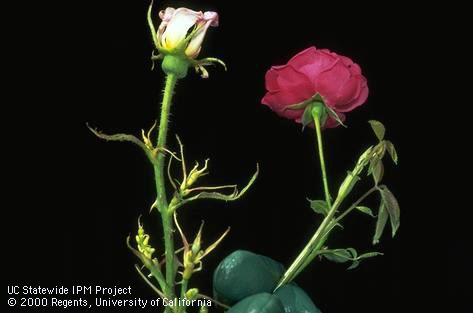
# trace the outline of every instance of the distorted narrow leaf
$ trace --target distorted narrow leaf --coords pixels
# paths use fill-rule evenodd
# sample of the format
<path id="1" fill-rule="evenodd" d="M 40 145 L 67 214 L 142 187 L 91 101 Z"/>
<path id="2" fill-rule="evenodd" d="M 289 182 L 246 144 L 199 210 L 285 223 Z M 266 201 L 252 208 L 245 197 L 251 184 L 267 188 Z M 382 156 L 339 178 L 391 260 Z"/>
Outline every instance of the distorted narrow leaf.
<path id="1" fill-rule="evenodd" d="M 370 252 L 362 254 L 356 259 L 359 260 L 360 260 L 373 257 L 381 255 L 383 255 L 383 253 L 377 252 Z"/>
<path id="2" fill-rule="evenodd" d="M 357 251 L 353 248 L 347 248 L 346 250 L 350 252 L 352 256 L 352 258 L 356 258 L 355 259 L 359 256 L 358 255 Z"/>
<path id="3" fill-rule="evenodd" d="M 380 141 L 384 139 L 385 132 L 385 128 L 383 124 L 381 122 L 374 120 L 370 120 L 369 122 L 375 134 Z"/>
<path id="4" fill-rule="evenodd" d="M 388 217 L 388 213 L 385 208 L 384 201 L 381 201 L 381 204 L 379 208 L 378 215 L 375 232 L 373 239 L 373 244 L 375 244 L 379 243 L 379 240 L 384 230 Z"/>
<path id="5" fill-rule="evenodd" d="M 353 261 L 351 265 L 347 268 L 347 270 L 351 270 L 357 268 L 359 266 L 360 262 L 358 261 Z"/>
<path id="6" fill-rule="evenodd" d="M 361 260 L 368 258 L 373 257 L 380 255 L 384 255 L 382 253 L 378 252 L 369 252 L 367 253 L 361 254 L 361 255 L 355 258 L 354 258 L 353 262 L 350 267 L 347 268 L 347 270 L 350 270 L 355 268 L 359 266 Z"/>
<path id="7" fill-rule="evenodd" d="M 397 200 L 391 191 L 385 186 L 382 187 L 381 190 L 382 199 L 384 203 L 390 219 L 392 231 L 392 236 L 394 237 L 399 227 L 400 223 L 400 208 Z"/>
<path id="8" fill-rule="evenodd" d="M 357 206 L 356 209 L 359 210 L 359 211 L 364 213 L 373 217 L 375 217 L 375 216 L 370 208 L 365 206 Z"/>
<path id="9" fill-rule="evenodd" d="M 386 148 L 392 159 L 395 164 L 399 163 L 398 162 L 398 157 L 397 152 L 394 145 L 391 141 L 387 140 L 385 142 Z"/>
<path id="10" fill-rule="evenodd" d="M 384 166 L 382 160 L 379 160 L 374 167 L 372 173 L 376 186 L 382 179 L 384 174 Z"/>
<path id="11" fill-rule="evenodd" d="M 353 259 L 351 253 L 346 249 L 335 249 L 333 250 L 328 250 L 322 254 L 324 257 L 331 261 L 338 263 L 344 263 L 352 259 Z"/>

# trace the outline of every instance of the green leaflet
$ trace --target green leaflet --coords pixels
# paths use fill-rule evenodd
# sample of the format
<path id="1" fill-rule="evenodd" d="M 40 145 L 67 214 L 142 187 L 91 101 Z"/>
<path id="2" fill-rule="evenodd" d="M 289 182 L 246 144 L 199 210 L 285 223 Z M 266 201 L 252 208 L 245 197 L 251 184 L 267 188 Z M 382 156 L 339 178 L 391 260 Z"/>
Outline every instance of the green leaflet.
<path id="1" fill-rule="evenodd" d="M 384 202 L 382 201 L 379 208 L 378 215 L 375 232 L 373 239 L 373 244 L 375 244 L 379 243 L 379 240 L 384 230 L 388 217 L 389 216 L 387 211 L 386 210 Z"/>
<path id="2" fill-rule="evenodd" d="M 331 261 L 338 263 L 344 263 L 353 259 L 352 253 L 347 249 L 336 249 L 332 250 L 327 250 L 323 252 L 322 256 Z"/>
<path id="3" fill-rule="evenodd" d="M 385 186 L 381 186 L 380 189 L 381 194 L 383 202 L 387 212 L 388 212 L 391 224 L 392 232 L 392 236 L 394 237 L 399 227 L 400 223 L 400 208 L 397 200 L 391 191 Z"/>
<path id="4" fill-rule="evenodd" d="M 398 162 L 398 157 L 397 152 L 394 145 L 391 141 L 387 140 L 385 140 L 385 144 L 386 148 L 392 159 L 395 164 L 399 163 Z"/>
<path id="5" fill-rule="evenodd" d="M 378 160 L 380 161 L 377 161 L 373 168 L 372 174 L 376 185 L 380 183 L 383 177 L 384 173 L 384 166 L 382 160 Z"/>
<path id="6" fill-rule="evenodd" d="M 357 206 L 356 209 L 361 212 L 371 216 L 374 217 L 375 217 L 375 216 L 370 208 L 365 206 Z"/>
<path id="7" fill-rule="evenodd" d="M 358 255 L 357 251 L 353 248 L 347 248 L 343 249 L 322 250 L 320 254 L 327 259 L 334 262 L 339 263 L 345 263 L 352 260 L 352 264 L 346 269 L 350 270 L 355 268 L 359 265 L 361 260 L 375 256 L 382 255 L 382 253 L 376 252 L 370 252 Z"/>
<path id="8" fill-rule="evenodd" d="M 383 124 L 380 122 L 376 120 L 370 120 L 369 122 L 377 138 L 381 141 L 384 139 L 385 132 L 385 128 Z"/>
<path id="9" fill-rule="evenodd" d="M 325 216 L 327 215 L 330 208 L 328 206 L 325 200 L 313 200 L 307 199 L 310 203 L 310 207 L 312 208 L 314 212 L 321 214 Z"/>

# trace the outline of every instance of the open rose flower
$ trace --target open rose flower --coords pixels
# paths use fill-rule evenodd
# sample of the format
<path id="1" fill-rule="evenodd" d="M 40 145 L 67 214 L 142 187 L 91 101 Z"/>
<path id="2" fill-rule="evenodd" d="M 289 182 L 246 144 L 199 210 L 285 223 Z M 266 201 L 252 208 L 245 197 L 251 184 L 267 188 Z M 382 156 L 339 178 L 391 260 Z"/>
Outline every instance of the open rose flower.
<path id="1" fill-rule="evenodd" d="M 203 40 L 209 26 L 218 27 L 218 13 L 209 11 L 204 13 L 200 11 L 199 12 L 184 8 L 175 9 L 170 6 L 158 14 L 162 21 L 157 32 L 157 39 L 160 48 L 170 52 L 175 52 L 184 51 L 186 56 L 193 59 L 197 57 L 200 51 Z"/>
<path id="2" fill-rule="evenodd" d="M 337 54 L 326 49 L 318 49 L 311 47 L 294 56 L 286 65 L 274 66 L 266 73 L 265 80 L 267 92 L 261 102 L 268 106 L 279 115 L 297 122 L 301 123 L 304 108 L 294 109 L 294 105 L 309 100 L 317 94 L 321 96 L 325 105 L 334 111 L 342 122 L 345 118 L 344 113 L 351 111 L 365 102 L 368 96 L 367 79 L 362 75 L 360 67 L 349 58 Z M 328 115 L 324 128 L 338 127 L 339 123 L 332 115 Z"/>

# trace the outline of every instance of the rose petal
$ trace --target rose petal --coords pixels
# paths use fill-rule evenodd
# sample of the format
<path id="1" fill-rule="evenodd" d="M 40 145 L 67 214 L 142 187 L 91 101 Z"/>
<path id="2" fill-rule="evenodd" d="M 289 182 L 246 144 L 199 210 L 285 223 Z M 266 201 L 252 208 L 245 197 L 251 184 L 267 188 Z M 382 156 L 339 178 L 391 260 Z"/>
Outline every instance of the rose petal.
<path id="1" fill-rule="evenodd" d="M 360 90 L 358 96 L 351 101 L 351 102 L 346 104 L 342 109 L 341 107 L 341 112 L 346 112 L 351 111 L 365 103 L 368 97 L 369 93 L 369 89 L 367 85 L 366 79 L 364 77 L 360 77 Z"/>
<path id="2" fill-rule="evenodd" d="M 159 12 L 159 16 L 162 21 L 165 22 L 169 22 L 174 14 L 175 10 L 174 8 L 170 7 L 169 7 L 164 10 L 162 10 Z"/>
<path id="3" fill-rule="evenodd" d="M 354 63 L 351 59 L 345 56 L 339 56 L 339 57 L 345 65 L 349 68 L 352 75 L 361 75 L 361 69 L 358 64 Z"/>
<path id="4" fill-rule="evenodd" d="M 359 76 L 355 76 L 350 78 L 347 82 L 340 87 L 332 101 L 333 101 L 334 105 L 334 109 L 340 112 L 347 112 L 353 110 L 349 104 L 359 97 L 360 92 L 361 88 L 360 80 Z"/>
<path id="5" fill-rule="evenodd" d="M 339 60 L 331 69 L 326 70 L 322 72 L 316 77 L 314 81 L 315 89 L 324 99 L 326 104 L 332 108 L 336 108 L 337 102 L 337 94 L 339 90 L 350 78 L 351 74 L 347 67 Z"/>
<path id="6" fill-rule="evenodd" d="M 278 74 L 277 70 L 273 67 L 265 73 L 265 86 L 268 92 L 269 91 L 276 91 L 280 89 L 280 88 L 277 81 Z"/>
<path id="7" fill-rule="evenodd" d="M 204 20 L 207 21 L 211 21 L 211 22 L 210 26 L 215 27 L 217 27 L 219 24 L 219 16 L 217 12 L 209 11 L 208 11 L 204 13 Z"/>
<path id="8" fill-rule="evenodd" d="M 174 14 L 175 10 L 174 8 L 170 7 L 169 7 L 164 10 L 159 11 L 159 17 L 160 17 L 162 21 L 159 26 L 158 28 L 157 35 L 158 39 L 161 44 L 163 43 L 163 39 L 162 36 L 169 22 Z"/>
<path id="9" fill-rule="evenodd" d="M 309 79 L 304 75 L 297 71 L 291 66 L 286 67 L 274 69 L 277 75 L 276 78 L 277 85 L 279 86 L 279 90 L 297 94 L 298 96 L 296 101 L 291 103 L 284 103 L 287 104 L 294 104 L 305 100 L 311 97 L 316 93 Z"/>
<path id="10" fill-rule="evenodd" d="M 338 59 L 335 57 L 324 53 L 323 50 L 318 50 L 314 47 L 311 47 L 295 55 L 288 63 L 290 65 L 295 69 L 300 72 L 307 76 L 311 81 L 314 81 L 318 75 L 322 72 L 332 68 L 336 64 Z"/>
<path id="11" fill-rule="evenodd" d="M 344 65 L 349 66 L 350 66 L 355 63 L 348 57 L 340 55 L 337 56 L 340 58 Z"/>
<path id="12" fill-rule="evenodd" d="M 289 60 L 288 63 L 291 63 L 300 59 L 304 59 L 309 60 L 317 53 L 317 48 L 314 46 L 312 46 L 298 53 Z"/>
<path id="13" fill-rule="evenodd" d="M 296 104 L 308 99 L 309 97 L 301 97 L 301 96 L 298 92 L 290 90 L 281 90 L 279 91 L 269 92 L 265 95 L 271 95 L 271 99 L 272 103 L 264 103 L 266 104 L 270 104 L 278 106 L 284 109 L 291 105 Z"/>
<path id="14" fill-rule="evenodd" d="M 189 43 L 189 44 L 185 51 L 186 55 L 192 58 L 196 58 L 199 53 L 201 49 L 201 46 L 209 26 L 214 26 L 212 27 L 218 26 L 218 14 L 215 12 L 205 12 L 203 21 L 198 25 L 199 29 Z"/>
<path id="15" fill-rule="evenodd" d="M 285 109 L 290 105 L 296 104 L 308 99 L 314 95 L 311 82 L 307 78 L 306 76 L 296 71 L 291 66 L 280 66 L 278 67 L 273 67 L 267 72 L 266 77 L 270 79 L 265 81 L 268 87 L 269 85 L 268 91 L 262 100 L 262 103 L 268 106 L 280 116 L 290 119 L 298 119 L 302 114 L 304 110 L 293 110 Z"/>
<path id="16" fill-rule="evenodd" d="M 162 37 L 162 45 L 167 49 L 171 49 L 176 47 L 181 41 L 185 39 L 190 28 L 194 26 L 199 20 L 203 19 L 203 13 L 194 11 L 186 8 L 178 8 L 174 13 L 170 20 L 164 33 Z"/>
<path id="17" fill-rule="evenodd" d="M 277 114 L 282 117 L 293 120 L 296 120 L 302 116 L 304 110 L 288 110 L 284 109 L 288 106 L 280 105 L 280 101 L 285 99 L 287 95 L 279 92 L 273 93 L 269 92 L 262 98 L 262 104 L 266 105 Z"/>
<path id="18" fill-rule="evenodd" d="M 354 63 L 353 63 L 350 68 L 353 75 L 362 75 L 360 66 L 358 64 Z"/>

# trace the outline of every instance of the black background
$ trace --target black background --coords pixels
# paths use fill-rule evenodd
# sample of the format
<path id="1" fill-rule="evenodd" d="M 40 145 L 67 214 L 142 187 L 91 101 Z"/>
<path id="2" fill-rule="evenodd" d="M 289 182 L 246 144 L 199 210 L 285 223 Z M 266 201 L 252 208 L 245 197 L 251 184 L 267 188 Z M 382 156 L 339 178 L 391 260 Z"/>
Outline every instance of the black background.
<path id="1" fill-rule="evenodd" d="M 146 213 L 155 196 L 151 168 L 140 151 L 130 144 L 101 142 L 86 129 L 86 122 L 108 133 L 123 132 L 139 135 L 140 129 L 150 127 L 157 115 L 164 77 L 160 70 L 150 71 L 151 40 L 146 23 L 147 1 L 101 1 L 97 2 L 76 2 L 43 8 L 49 13 L 33 20 L 36 30 L 28 37 L 17 40 L 32 48 L 25 51 L 25 62 L 11 79 L 26 87 L 15 91 L 17 126 L 10 131 L 14 149 L 10 150 L 17 163 L 6 170 L 11 174 L 7 196 L 15 203 L 7 212 L 8 252 L 13 256 L 7 283 L 12 284 L 133 286 L 135 296 L 149 298 L 154 296 L 133 270 L 134 258 L 125 246 L 125 236 L 136 231 L 136 219 L 141 214 L 155 246 L 161 251 L 158 215 Z M 205 260 L 203 272 L 195 276 L 194 284 L 210 293 L 212 270 L 221 259 L 235 249 L 246 249 L 269 256 L 288 265 L 312 234 L 321 219 L 309 209 L 306 198 L 322 198 L 322 190 L 313 132 L 309 129 L 301 132 L 301 126 L 279 117 L 259 103 L 264 94 L 264 74 L 271 65 L 283 64 L 294 54 L 312 45 L 349 56 L 361 66 L 369 84 L 370 92 L 367 104 L 348 115 L 348 128 L 331 129 L 324 133 L 326 157 L 332 189 L 336 189 L 361 152 L 375 140 L 367 121 L 376 118 L 386 125 L 388 138 L 394 142 L 400 156 L 400 165 L 396 168 L 387 161 L 385 180 L 403 207 L 404 201 L 401 192 L 401 173 L 403 161 L 402 129 L 408 122 L 402 119 L 398 94 L 403 67 L 397 47 L 400 35 L 393 22 L 397 17 L 395 7 L 365 7 L 295 1 L 267 5 L 255 2 L 189 1 L 160 1 L 155 4 L 156 9 L 185 6 L 198 10 L 214 10 L 220 13 L 220 26 L 209 30 L 201 55 L 222 58 L 228 66 L 228 73 L 217 67 L 209 68 L 210 78 L 205 81 L 192 72 L 178 84 L 171 117 L 169 147 L 176 150 L 175 133 L 184 141 L 188 161 L 210 159 L 210 174 L 204 182 L 210 184 L 246 183 L 259 163 L 261 171 L 257 182 L 244 198 L 234 203 L 196 202 L 181 210 L 182 226 L 191 234 L 195 233 L 201 220 L 205 220 L 204 239 L 208 244 L 229 226 L 233 229 L 221 246 Z M 375 221 L 365 216 L 355 214 L 345 223 L 345 229 L 334 234 L 329 243 L 332 247 L 354 247 L 362 251 L 377 249 L 385 255 L 369 260 L 353 271 L 346 271 L 345 266 L 323 261 L 314 263 L 297 280 L 323 312 L 394 312 L 400 309 L 401 244 L 403 227 L 393 241 L 387 232 L 375 249 L 370 244 Z M 375 209 L 377 201 L 367 201 Z M 368 186 L 360 184 L 359 191 Z"/>

